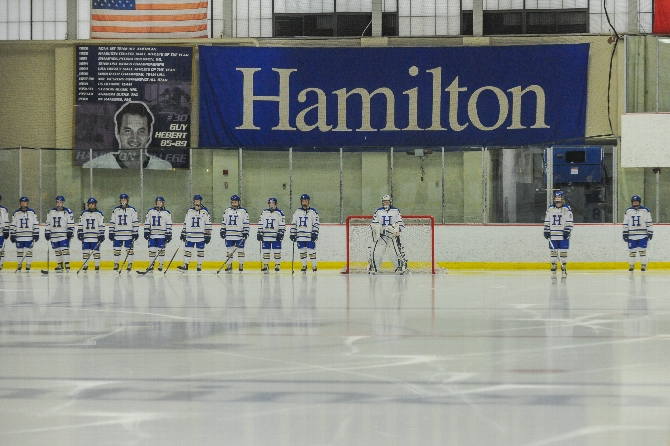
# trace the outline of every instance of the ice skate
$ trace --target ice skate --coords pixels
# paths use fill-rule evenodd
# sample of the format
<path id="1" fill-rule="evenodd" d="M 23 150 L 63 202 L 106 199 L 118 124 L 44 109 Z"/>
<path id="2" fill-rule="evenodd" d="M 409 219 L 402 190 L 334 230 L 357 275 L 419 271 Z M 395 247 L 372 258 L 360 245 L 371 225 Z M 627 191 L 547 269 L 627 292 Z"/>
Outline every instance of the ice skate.
<path id="1" fill-rule="evenodd" d="M 177 267 L 177 269 L 183 271 L 187 271 L 188 269 L 188 263 L 184 263 L 184 264 Z"/>
<path id="2" fill-rule="evenodd" d="M 304 265 L 301 269 L 301 272 L 304 274 L 306 274 L 307 268 L 306 264 L 305 267 Z"/>

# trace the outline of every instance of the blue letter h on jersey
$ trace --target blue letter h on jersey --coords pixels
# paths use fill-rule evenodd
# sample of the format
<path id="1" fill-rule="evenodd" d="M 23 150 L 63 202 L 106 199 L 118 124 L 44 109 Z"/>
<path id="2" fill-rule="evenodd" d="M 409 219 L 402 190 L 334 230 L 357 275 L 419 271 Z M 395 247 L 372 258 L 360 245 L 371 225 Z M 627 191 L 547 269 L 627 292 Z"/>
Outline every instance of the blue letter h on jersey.
<path id="1" fill-rule="evenodd" d="M 61 223 L 61 217 L 53 217 L 53 226 L 56 227 L 61 227 L 60 221 Z"/>
<path id="2" fill-rule="evenodd" d="M 230 215 L 228 224 L 231 225 L 237 225 L 237 215 Z"/>
<path id="3" fill-rule="evenodd" d="M 127 225 L 127 216 L 125 215 L 119 215 L 118 218 L 119 216 L 118 224 L 121 225 Z"/>
<path id="4" fill-rule="evenodd" d="M 384 226 L 391 225 L 391 216 L 382 216 L 382 225 Z"/>
<path id="5" fill-rule="evenodd" d="M 265 228 L 272 229 L 274 229 L 274 219 L 266 219 L 266 224 Z"/>
<path id="6" fill-rule="evenodd" d="M 553 215 L 553 221 L 552 225 L 556 225 L 560 226 L 561 225 L 562 215 Z"/>
<path id="7" fill-rule="evenodd" d="M 200 217 L 192 217 L 192 222 L 191 227 L 200 227 Z"/>
<path id="8" fill-rule="evenodd" d="M 20 223 L 20 228 L 28 228 L 28 218 L 21 218 L 19 219 Z"/>
<path id="9" fill-rule="evenodd" d="M 86 219 L 86 229 L 94 229 L 95 227 L 94 222 L 95 224 L 95 220 L 93 219 Z"/>
<path id="10" fill-rule="evenodd" d="M 640 217 L 641 216 L 633 216 L 631 217 L 632 223 L 631 221 L 631 226 L 641 226 Z"/>
<path id="11" fill-rule="evenodd" d="M 306 217 L 299 217 L 299 226 L 304 227 L 308 226 L 306 225 L 308 218 Z"/>

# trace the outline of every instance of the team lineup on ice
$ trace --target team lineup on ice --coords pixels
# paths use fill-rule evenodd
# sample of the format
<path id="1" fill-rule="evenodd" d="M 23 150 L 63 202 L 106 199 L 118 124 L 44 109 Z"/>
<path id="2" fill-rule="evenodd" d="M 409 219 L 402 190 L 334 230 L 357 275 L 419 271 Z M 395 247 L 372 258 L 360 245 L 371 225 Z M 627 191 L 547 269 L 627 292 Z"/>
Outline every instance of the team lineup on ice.
<path id="1" fill-rule="evenodd" d="M 70 268 L 70 243 L 75 234 L 82 243 L 83 264 L 77 272 L 87 271 L 92 257 L 95 271 L 100 271 L 101 258 L 100 247 L 107 237 L 113 243 L 113 271 L 133 270 L 135 242 L 139 239 L 140 225 L 137 210 L 129 204 L 129 195 L 122 193 L 107 225 L 103 213 L 97 209 L 97 200 L 92 197 L 87 200 L 87 209 L 82 212 L 76 225 L 72 211 L 65 206 L 65 196 L 56 196 L 54 208 L 49 211 L 46 218 L 44 235 L 56 257 L 56 272 L 68 272 Z M 367 262 L 363 270 L 369 274 L 379 274 L 388 250 L 393 260 L 394 273 L 399 274 L 409 273 L 408 260 L 401 239 L 405 226 L 399 209 L 393 206 L 391 197 L 385 194 L 367 226 L 369 230 Z M 34 244 L 40 239 L 39 223 L 36 212 L 29 207 L 29 197 L 20 197 L 20 206 L 11 216 L 5 207 L 0 206 L 0 270 L 2 270 L 8 240 L 16 246 L 17 266 L 16 271 L 31 271 Z M 551 271 L 556 274 L 559 264 L 563 275 L 567 275 L 569 241 L 573 228 L 573 214 L 562 191 L 556 189 L 553 193 L 553 203 L 548 207 L 544 222 L 544 236 L 549 246 Z M 172 215 L 165 207 L 165 199 L 159 195 L 155 200 L 155 206 L 148 211 L 144 220 L 143 235 L 148 244 L 150 266 L 144 270 L 136 270 L 141 275 L 155 270 L 166 273 L 182 246 L 178 247 L 166 264 L 166 247 L 172 240 Z M 193 205 L 187 211 L 179 238 L 183 245 L 183 263 L 175 268 L 187 272 L 195 251 L 196 272 L 202 271 L 206 245 L 212 241 L 212 223 L 210 211 L 203 205 L 203 197 L 197 194 L 193 198 Z M 306 273 L 310 262 L 313 273 L 317 271 L 317 243 L 320 225 L 318 212 L 310 204 L 310 196 L 304 193 L 300 198 L 300 207 L 294 212 L 290 225 L 289 237 L 294 254 L 297 247 L 301 264 L 301 272 Z M 240 272 L 244 271 L 245 247 L 250 232 L 249 213 L 241 204 L 241 197 L 234 194 L 222 217 L 220 235 L 226 246 L 226 260 L 217 272 L 232 273 L 235 254 Z M 646 271 L 648 262 L 647 246 L 653 235 L 653 223 L 649 209 L 641 205 L 643 199 L 635 194 L 631 199 L 631 206 L 625 211 L 622 236 L 629 249 L 629 271 L 633 271 L 638 255 L 642 271 Z M 268 201 L 268 208 L 261 212 L 257 226 L 257 236 L 262 257 L 261 271 L 268 274 L 270 261 L 274 261 L 274 271 L 279 272 L 282 258 L 282 243 L 287 227 L 284 213 L 278 207 L 278 200 L 272 196 Z"/>

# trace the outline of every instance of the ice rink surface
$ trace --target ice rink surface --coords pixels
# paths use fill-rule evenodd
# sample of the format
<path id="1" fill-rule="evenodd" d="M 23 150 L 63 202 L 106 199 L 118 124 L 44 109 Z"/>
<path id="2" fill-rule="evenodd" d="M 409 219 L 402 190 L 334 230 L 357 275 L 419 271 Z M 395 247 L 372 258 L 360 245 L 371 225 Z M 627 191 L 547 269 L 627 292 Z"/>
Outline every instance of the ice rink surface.
<path id="1" fill-rule="evenodd" d="M 0 445 L 164 445 L 536 445 L 670 445 L 670 275 L 666 272 L 573 272 L 564 280 L 547 272 L 454 273 L 435 275 L 341 275 L 330 272 L 311 274 L 212 273 L 116 274 L 110 271 L 66 274 L 15 273 L 5 270 L 0 275 Z"/>

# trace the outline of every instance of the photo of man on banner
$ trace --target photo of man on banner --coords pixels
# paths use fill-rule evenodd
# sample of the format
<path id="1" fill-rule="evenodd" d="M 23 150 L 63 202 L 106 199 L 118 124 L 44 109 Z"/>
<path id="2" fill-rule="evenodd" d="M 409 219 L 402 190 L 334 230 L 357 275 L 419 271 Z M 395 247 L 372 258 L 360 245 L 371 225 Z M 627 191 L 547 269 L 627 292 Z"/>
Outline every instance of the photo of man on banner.
<path id="1" fill-rule="evenodd" d="M 173 165 L 169 162 L 147 153 L 146 149 L 151 141 L 151 137 L 153 130 L 154 116 L 144 102 L 138 101 L 128 101 L 121 106 L 114 116 L 115 126 L 115 135 L 119 145 L 118 152 L 107 153 L 86 162 L 83 167 L 118 169 L 126 168 L 139 169 L 142 162 L 144 169 L 163 170 L 171 170 Z"/>

